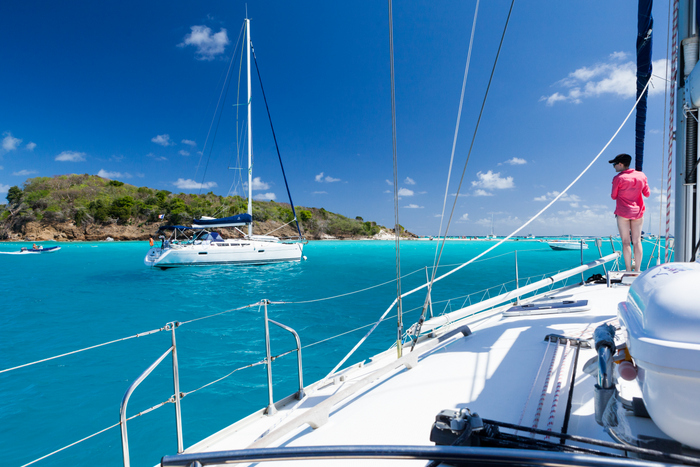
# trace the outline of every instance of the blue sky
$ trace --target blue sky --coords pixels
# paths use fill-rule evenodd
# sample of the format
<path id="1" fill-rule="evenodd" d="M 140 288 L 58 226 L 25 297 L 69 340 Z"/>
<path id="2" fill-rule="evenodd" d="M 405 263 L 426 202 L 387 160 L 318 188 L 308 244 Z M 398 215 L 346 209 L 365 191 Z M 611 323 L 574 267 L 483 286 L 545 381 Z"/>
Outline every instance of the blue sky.
<path id="1" fill-rule="evenodd" d="M 242 193 L 240 171 L 230 170 L 246 152 L 236 146 L 236 92 L 240 51 L 234 51 L 247 9 L 244 1 L 173 2 L 43 2 L 3 1 L 0 30 L 0 195 L 31 177 L 78 173 L 97 174 L 136 185 L 178 192 Z M 607 142 L 634 104 L 636 2 L 549 2 L 532 0 L 516 2 L 457 204 L 450 235 L 483 235 L 493 230 L 504 236 L 526 221 L 578 175 Z M 247 4 L 258 62 L 295 205 L 319 207 L 393 226 L 393 179 L 387 2 L 271 1 Z M 394 1 L 394 22 L 400 223 L 416 234 L 437 235 L 476 1 Z M 634 153 L 634 132 L 632 120 L 587 174 L 560 201 L 521 234 L 552 235 L 566 234 L 607 235 L 616 233 L 610 189 L 614 171 L 607 162 L 620 152 Z M 469 148 L 510 1 L 490 0 L 480 4 L 448 203 L 448 214 Z M 258 84 L 254 77 L 253 95 L 254 197 L 288 201 Z M 652 190 L 644 230 L 659 231 L 659 199 L 666 170 L 662 165 L 666 127 L 663 79 L 655 79 L 649 102 L 645 170 Z M 654 75 L 665 76 L 667 6 L 658 1 L 655 7 Z M 205 143 L 231 56 L 235 72 L 214 143 Z M 245 108 L 240 105 L 238 125 L 243 123 Z"/>

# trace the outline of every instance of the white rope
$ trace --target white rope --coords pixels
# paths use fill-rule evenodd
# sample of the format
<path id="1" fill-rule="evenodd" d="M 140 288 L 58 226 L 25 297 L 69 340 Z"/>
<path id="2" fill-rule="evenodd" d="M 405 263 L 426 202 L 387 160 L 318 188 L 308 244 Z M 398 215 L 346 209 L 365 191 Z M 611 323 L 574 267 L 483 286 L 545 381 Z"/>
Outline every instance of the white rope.
<path id="1" fill-rule="evenodd" d="M 636 108 L 639 101 L 646 91 L 651 81 L 649 81 L 632 108 L 614 134 L 601 150 L 576 178 L 561 192 L 549 203 L 541 210 L 521 226 L 500 241 L 495 245 L 478 255 L 471 260 L 433 280 L 434 283 L 454 273 L 473 262 L 477 259 L 488 253 L 501 245 L 531 223 L 547 210 L 567 192 L 590 168 L 600 157 L 617 136 L 628 120 Z M 407 293 L 408 294 L 412 293 L 427 286 L 427 284 Z"/>

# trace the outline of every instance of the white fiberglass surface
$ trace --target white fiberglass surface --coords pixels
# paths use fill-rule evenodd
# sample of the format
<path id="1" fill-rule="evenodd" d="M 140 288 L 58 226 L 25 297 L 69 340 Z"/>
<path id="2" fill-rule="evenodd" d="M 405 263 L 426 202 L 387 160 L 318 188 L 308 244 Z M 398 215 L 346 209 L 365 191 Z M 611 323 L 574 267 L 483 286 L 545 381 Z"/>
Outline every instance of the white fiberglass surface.
<path id="1" fill-rule="evenodd" d="M 594 379 L 582 371 L 583 364 L 595 354 L 594 350 L 582 348 L 576 362 L 574 347 L 543 341 L 547 333 L 587 339 L 599 324 L 616 319 L 616 305 L 625 298 L 627 287 L 607 288 L 603 284 L 566 290 L 567 296 L 589 300 L 592 309 L 586 312 L 526 317 L 504 317 L 496 315 L 471 324 L 473 333 L 465 338 L 460 332 L 423 353 L 417 366 L 410 369 L 401 366 L 334 406 L 326 423 L 315 430 L 304 423 L 269 446 L 365 445 L 433 445 L 429 437 L 434 418 L 441 410 L 467 407 L 484 418 L 560 432 L 564 421 L 572 370 L 576 363 L 576 378 L 568 433 L 609 440 L 602 428 L 595 423 L 592 403 Z M 389 364 L 397 355 L 388 351 L 373 362 L 347 374 L 345 381 L 319 389 L 293 411 L 282 409 L 274 417 L 259 416 L 231 436 L 221 436 L 217 442 L 207 446 L 206 451 L 245 448 L 271 426 L 278 430 L 304 410 L 310 410 L 328 397 L 359 382 L 374 370 Z M 335 461 L 331 465 L 350 465 L 358 461 Z"/>

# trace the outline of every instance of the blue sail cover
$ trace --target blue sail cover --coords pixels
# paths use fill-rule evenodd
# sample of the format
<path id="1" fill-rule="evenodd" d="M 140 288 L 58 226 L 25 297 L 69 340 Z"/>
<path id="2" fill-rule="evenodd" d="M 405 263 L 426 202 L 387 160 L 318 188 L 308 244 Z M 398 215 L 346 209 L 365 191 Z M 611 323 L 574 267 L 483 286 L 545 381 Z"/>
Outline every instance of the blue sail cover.
<path id="1" fill-rule="evenodd" d="M 193 219 L 193 227 L 220 227 L 237 226 L 246 225 L 252 223 L 252 215 L 245 213 L 239 215 L 215 219 Z"/>
<path id="2" fill-rule="evenodd" d="M 639 100 L 636 110 L 635 141 L 635 169 L 642 172 L 643 159 L 648 89 L 640 99 L 640 95 L 647 85 L 652 73 L 652 29 L 653 25 L 652 10 L 653 0 L 639 0 L 638 5 L 638 29 L 636 45 L 637 55 L 637 68 L 636 95 Z"/>

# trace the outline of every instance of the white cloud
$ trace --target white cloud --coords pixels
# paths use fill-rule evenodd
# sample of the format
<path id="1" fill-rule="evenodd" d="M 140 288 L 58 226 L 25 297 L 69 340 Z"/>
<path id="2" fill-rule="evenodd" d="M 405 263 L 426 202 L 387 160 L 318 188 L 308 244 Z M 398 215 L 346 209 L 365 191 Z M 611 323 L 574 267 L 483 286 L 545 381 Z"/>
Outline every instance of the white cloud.
<path id="1" fill-rule="evenodd" d="M 551 106 L 558 102 L 567 102 L 578 104 L 584 99 L 605 96 L 615 96 L 623 98 L 636 98 L 636 65 L 633 61 L 622 62 L 628 55 L 623 52 L 616 52 L 610 55 L 607 62 L 582 67 L 572 72 L 565 78 L 555 84 L 564 88 L 563 93 L 555 92 L 548 96 L 542 96 L 539 101 L 546 101 L 547 105 Z M 667 59 L 661 59 L 652 62 L 653 74 L 666 79 L 667 67 Z M 664 84 L 654 86 L 653 81 L 649 88 L 649 96 L 664 94 Z M 657 81 L 653 76 L 652 80 Z"/>
<path id="2" fill-rule="evenodd" d="M 410 185 L 414 185 L 417 183 L 414 180 L 409 177 L 406 177 L 406 179 L 404 181 L 405 184 Z"/>
<path id="3" fill-rule="evenodd" d="M 191 33 L 186 35 L 182 43 L 178 44 L 179 48 L 191 45 L 196 47 L 196 58 L 200 60 L 212 60 L 218 55 L 222 54 L 229 43 L 226 29 L 222 28 L 218 33 L 212 34 L 212 30 L 208 27 L 201 25 L 191 26 Z"/>
<path id="4" fill-rule="evenodd" d="M 614 52 L 610 54 L 610 58 L 614 60 L 625 60 L 629 55 L 628 53 L 619 51 L 621 52 Z"/>
<path id="5" fill-rule="evenodd" d="M 162 135 L 158 135 L 155 137 L 151 139 L 151 141 L 157 144 L 161 145 L 165 147 L 175 145 L 175 143 L 171 141 L 170 142 L 170 137 L 167 133 Z"/>
<path id="6" fill-rule="evenodd" d="M 112 172 L 107 171 L 103 169 L 102 169 L 96 174 L 100 177 L 112 180 L 112 179 L 123 178 L 130 178 L 133 176 L 132 175 L 128 173 Z"/>
<path id="7" fill-rule="evenodd" d="M 18 176 L 26 176 L 37 173 L 37 171 L 31 170 L 27 170 L 25 169 L 17 172 L 13 172 L 13 174 L 11 175 Z"/>
<path id="8" fill-rule="evenodd" d="M 566 193 L 557 201 L 569 202 L 571 207 L 579 207 L 579 203 L 583 200 L 577 195 L 573 195 Z M 553 191 L 539 197 L 534 198 L 535 201 L 550 201 L 552 200 L 561 193 L 557 191 Z"/>
<path id="9" fill-rule="evenodd" d="M 10 132 L 7 132 L 2 134 L 5 136 L 2 141 L 2 148 L 7 151 L 16 150 L 19 145 L 22 141 L 22 139 L 16 138 L 12 136 Z"/>
<path id="10" fill-rule="evenodd" d="M 459 219 L 461 221 L 467 221 L 468 219 L 468 213 L 466 213 L 462 215 Z"/>
<path id="11" fill-rule="evenodd" d="M 406 206 L 404 206 L 404 208 L 415 209 L 423 209 L 424 207 L 425 206 L 421 206 L 414 204 L 410 204 Z"/>
<path id="12" fill-rule="evenodd" d="M 515 165 L 523 165 L 527 163 L 528 162 L 524 159 L 516 157 L 513 157 L 513 158 L 506 161 L 505 162 L 506 164 Z"/>
<path id="13" fill-rule="evenodd" d="M 316 191 L 312 192 L 312 194 L 327 194 L 327 192 L 325 191 Z"/>
<path id="14" fill-rule="evenodd" d="M 255 195 L 253 199 L 258 200 L 265 201 L 269 201 L 276 200 L 276 195 L 273 193 L 263 193 L 261 194 Z"/>
<path id="15" fill-rule="evenodd" d="M 514 188 L 513 177 L 500 178 L 500 172 L 494 173 L 490 170 L 487 173 L 477 172 L 478 181 L 471 181 L 473 187 L 489 190 Z"/>
<path id="16" fill-rule="evenodd" d="M 189 156 L 190 154 L 190 152 L 184 150 L 180 150 L 179 153 L 180 155 L 185 156 Z"/>
<path id="17" fill-rule="evenodd" d="M 413 196 L 414 194 L 415 193 L 411 190 L 403 187 L 398 190 L 398 196 Z"/>
<path id="18" fill-rule="evenodd" d="M 474 191 L 474 196 L 494 196 L 493 193 L 488 192 L 482 189 L 478 189 Z"/>
<path id="19" fill-rule="evenodd" d="M 267 190 L 270 188 L 270 184 L 262 181 L 260 177 L 254 177 L 252 180 L 252 190 L 255 191 Z M 248 189 L 248 183 L 244 181 L 243 185 L 243 189 L 247 191 Z"/>
<path id="20" fill-rule="evenodd" d="M 337 182 L 341 180 L 338 178 L 334 178 L 330 176 L 325 176 L 324 178 L 324 172 L 321 172 L 321 173 L 315 176 L 315 181 L 318 182 L 326 182 L 328 183 Z"/>
<path id="21" fill-rule="evenodd" d="M 214 182 L 199 183 L 193 180 L 189 179 L 185 180 L 186 179 L 179 178 L 177 181 L 172 183 L 172 184 L 179 189 L 186 189 L 190 190 L 197 189 L 209 189 L 218 185 Z"/>
<path id="22" fill-rule="evenodd" d="M 389 186 L 393 186 L 393 182 L 387 179 L 385 181 Z"/>
<path id="23" fill-rule="evenodd" d="M 189 145 L 195 148 L 196 144 L 197 143 L 191 140 L 184 139 L 180 142 L 183 144 Z"/>
<path id="24" fill-rule="evenodd" d="M 65 161 L 74 162 L 85 161 L 85 153 L 72 151 L 64 151 L 54 158 L 57 161 Z"/>
<path id="25" fill-rule="evenodd" d="M 30 151 L 33 151 L 37 145 L 33 142 L 29 142 L 26 146 L 26 149 Z"/>
<path id="26" fill-rule="evenodd" d="M 169 160 L 167 158 L 163 156 L 159 156 L 152 153 L 149 153 L 145 156 L 147 157 L 155 159 L 157 161 L 165 161 Z"/>
<path id="27" fill-rule="evenodd" d="M 0 184 L 0 193 L 7 193 L 9 191 L 10 187 L 10 185 L 6 185 Z"/>

